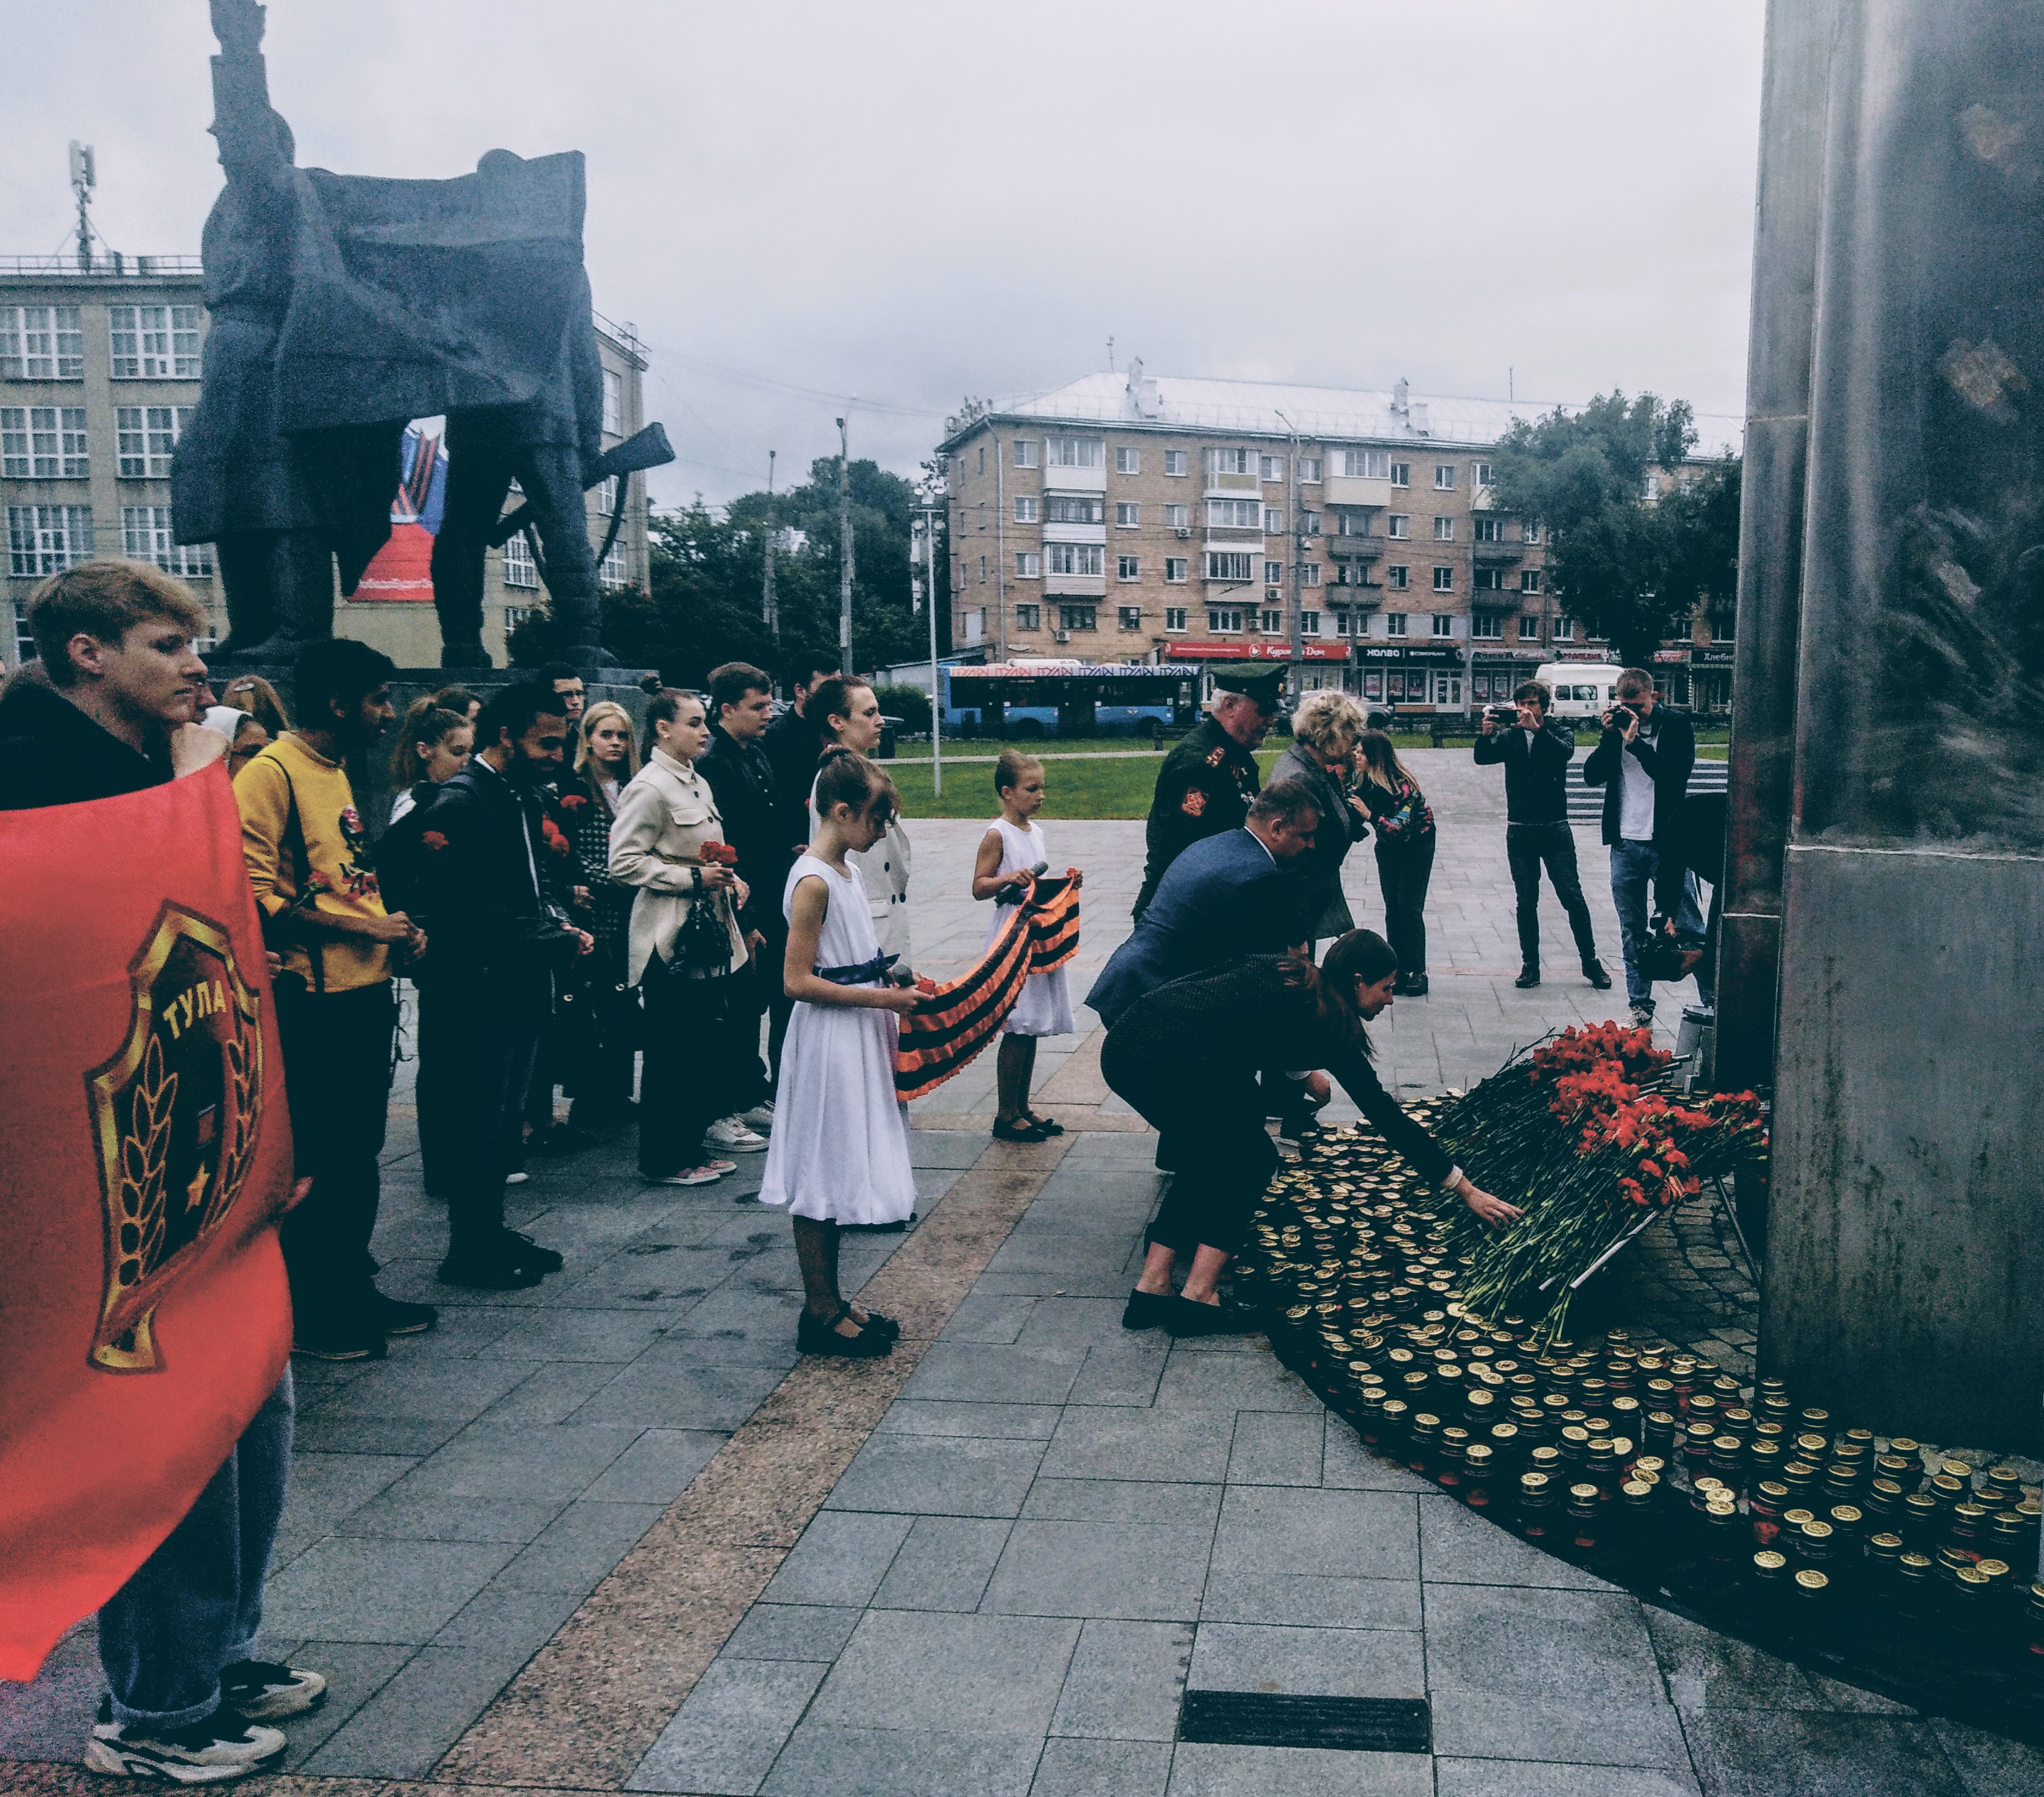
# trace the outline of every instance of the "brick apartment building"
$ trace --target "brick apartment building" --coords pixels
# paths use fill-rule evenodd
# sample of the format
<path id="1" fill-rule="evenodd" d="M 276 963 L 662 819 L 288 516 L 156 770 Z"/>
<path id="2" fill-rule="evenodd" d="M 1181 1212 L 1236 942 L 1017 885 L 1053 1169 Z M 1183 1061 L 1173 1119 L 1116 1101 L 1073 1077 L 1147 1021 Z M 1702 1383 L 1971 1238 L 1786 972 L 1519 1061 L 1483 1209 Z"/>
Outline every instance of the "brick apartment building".
<path id="1" fill-rule="evenodd" d="M 209 609 L 216 639 L 227 634 L 225 609 L 210 546 L 175 543 L 168 475 L 177 440 L 198 402 L 206 316 L 199 258 L 101 255 L 82 269 L 75 257 L 0 258 L 0 498 L 7 528 L 6 631 L 0 632 L 0 664 L 11 669 L 35 653 L 25 624 L 27 599 L 41 578 L 98 552 L 148 560 L 186 581 Z M 439 634 L 421 570 L 408 566 L 397 578 L 367 580 L 352 601 L 336 605 L 335 633 L 370 642 L 405 667 L 436 665 Z M 488 556 L 484 643 L 497 666 L 505 665 L 508 631 L 544 601 L 537 568 L 522 536 Z M 629 332 L 599 322 L 606 447 L 642 427 L 644 353 Z M 600 571 L 606 587 L 644 586 L 647 576 L 647 510 L 643 476 L 633 478 L 617 543 Z M 609 482 L 589 494 L 592 543 L 600 547 L 617 496 Z"/>
<path id="2" fill-rule="evenodd" d="M 1605 655 L 1549 588 L 1539 528 L 1493 505 L 1487 452 L 1514 420 L 1505 402 L 1413 398 L 1404 381 L 1386 393 L 1145 374 L 1139 363 L 1126 374 L 1099 374 L 965 422 L 945 440 L 955 650 L 981 647 L 1001 661 L 1041 656 L 1104 662 L 1288 662 L 1296 601 L 1305 686 L 1339 685 L 1366 700 L 1456 712 L 1504 696 L 1543 662 Z M 1689 700 L 1688 645 L 1663 651 L 1671 697 Z"/>

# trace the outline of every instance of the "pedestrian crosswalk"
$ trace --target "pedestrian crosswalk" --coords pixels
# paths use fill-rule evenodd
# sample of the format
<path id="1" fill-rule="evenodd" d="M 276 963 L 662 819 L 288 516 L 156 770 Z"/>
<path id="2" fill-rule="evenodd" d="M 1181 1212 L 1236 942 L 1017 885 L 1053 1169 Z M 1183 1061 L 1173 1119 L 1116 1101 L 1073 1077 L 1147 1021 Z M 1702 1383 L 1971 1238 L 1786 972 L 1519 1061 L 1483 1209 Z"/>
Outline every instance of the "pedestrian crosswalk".
<path id="1" fill-rule="evenodd" d="M 1585 785 L 1581 776 L 1583 762 L 1579 759 L 1570 769 L 1567 785 L 1569 817 L 1571 823 L 1594 824 L 1601 820 L 1604 789 Z M 1694 764 L 1688 788 L 1689 794 L 1724 793 L 1727 789 L 1728 766 L 1725 762 L 1699 760 Z"/>

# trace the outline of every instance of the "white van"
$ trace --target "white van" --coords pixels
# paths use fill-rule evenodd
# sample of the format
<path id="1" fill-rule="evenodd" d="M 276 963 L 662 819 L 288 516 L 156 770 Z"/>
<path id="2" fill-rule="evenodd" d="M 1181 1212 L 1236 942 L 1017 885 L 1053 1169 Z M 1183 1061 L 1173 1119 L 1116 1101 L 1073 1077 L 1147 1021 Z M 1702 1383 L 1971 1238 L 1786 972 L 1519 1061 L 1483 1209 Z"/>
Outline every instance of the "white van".
<path id="1" fill-rule="evenodd" d="M 1539 667 L 1536 678 L 1550 688 L 1555 696 L 1552 716 L 1567 719 L 1598 718 L 1616 701 L 1616 685 L 1622 670 L 1615 665 L 1577 662 L 1549 663 Z"/>

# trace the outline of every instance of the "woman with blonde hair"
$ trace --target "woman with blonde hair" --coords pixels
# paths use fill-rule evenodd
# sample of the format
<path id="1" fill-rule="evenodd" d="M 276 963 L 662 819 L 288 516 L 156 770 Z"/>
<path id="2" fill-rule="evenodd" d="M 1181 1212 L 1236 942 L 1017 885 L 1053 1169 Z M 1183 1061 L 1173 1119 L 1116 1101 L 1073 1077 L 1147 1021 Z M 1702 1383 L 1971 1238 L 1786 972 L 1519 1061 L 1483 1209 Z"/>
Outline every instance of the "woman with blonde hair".
<path id="1" fill-rule="evenodd" d="M 252 716 L 262 724 L 270 739 L 274 741 L 290 729 L 288 716 L 274 687 L 260 676 L 243 675 L 234 678 L 221 690 L 221 704 Z"/>
<path id="2" fill-rule="evenodd" d="M 1351 846 L 1368 835 L 1367 816 L 1350 794 L 1349 780 L 1355 740 L 1364 728 L 1364 713 L 1346 693 L 1329 689 L 1306 693 L 1293 718 L 1293 742 L 1271 770 L 1270 785 L 1297 780 L 1313 795 L 1320 816 L 1313 844 L 1295 866 L 1306 892 L 1305 916 L 1312 921 L 1310 935 L 1316 941 L 1339 936 L 1355 927 L 1342 888 L 1342 867 Z"/>
<path id="3" fill-rule="evenodd" d="M 1390 736 L 1381 731 L 1364 731 L 1357 740 L 1357 793 L 1377 827 L 1376 855 L 1386 912 L 1386 935 L 1398 961 L 1398 982 L 1393 989 L 1400 996 L 1424 996 L 1429 988 L 1426 968 L 1427 936 L 1424 911 L 1436 846 L 1434 817 L 1416 781 L 1397 755 Z"/>
<path id="4" fill-rule="evenodd" d="M 421 698 L 408 708 L 391 756 L 391 782 L 397 789 L 389 820 L 394 825 L 432 796 L 432 789 L 445 783 L 466 767 L 473 749 L 474 732 L 472 723 L 456 711 L 440 706 L 434 698 Z"/>
<path id="5" fill-rule="evenodd" d="M 590 706 L 585 713 L 572 781 L 563 781 L 560 806 L 571 820 L 571 834 L 593 902 L 584 919 L 597 946 L 584 965 L 589 990 L 588 1027 L 567 1081 L 573 1100 L 570 1121 L 576 1127 L 596 1131 L 621 1123 L 632 1115 L 634 1069 L 642 1020 L 637 997 L 626 976 L 630 918 L 636 888 L 613 877 L 609 870 L 611 831 L 622 791 L 636 777 L 640 766 L 632 720 L 622 705 L 605 700 Z"/>

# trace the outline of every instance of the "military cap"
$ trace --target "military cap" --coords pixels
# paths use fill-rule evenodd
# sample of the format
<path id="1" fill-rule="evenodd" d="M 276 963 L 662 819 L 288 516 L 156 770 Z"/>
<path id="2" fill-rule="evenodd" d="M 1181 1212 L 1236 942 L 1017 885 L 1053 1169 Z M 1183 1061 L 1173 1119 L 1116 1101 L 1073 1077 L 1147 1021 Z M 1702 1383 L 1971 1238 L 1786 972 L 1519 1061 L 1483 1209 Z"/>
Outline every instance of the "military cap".
<path id="1" fill-rule="evenodd" d="M 1275 714 L 1282 706 L 1281 689 L 1284 676 L 1281 671 L 1230 670 L 1214 673 L 1214 683 L 1217 691 L 1239 694 L 1249 697 L 1266 712 Z"/>

